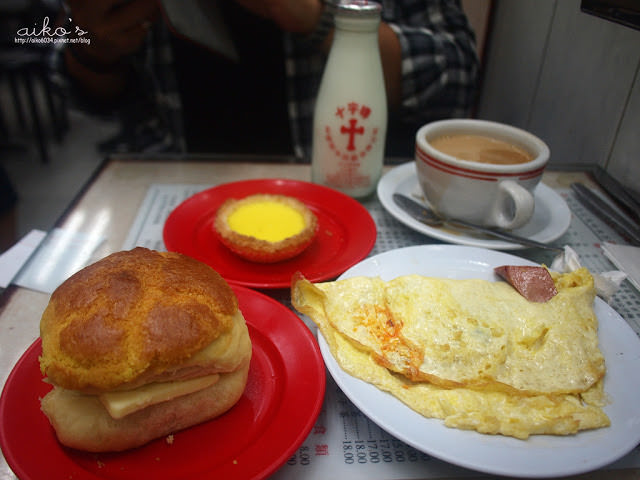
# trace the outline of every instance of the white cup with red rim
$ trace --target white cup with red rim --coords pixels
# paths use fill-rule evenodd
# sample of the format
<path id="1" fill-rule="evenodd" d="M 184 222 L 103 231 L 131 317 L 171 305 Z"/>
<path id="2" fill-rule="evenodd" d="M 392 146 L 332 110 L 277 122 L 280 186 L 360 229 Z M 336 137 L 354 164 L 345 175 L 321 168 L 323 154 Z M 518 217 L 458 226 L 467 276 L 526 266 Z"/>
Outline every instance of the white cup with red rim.
<path id="1" fill-rule="evenodd" d="M 550 150 L 542 140 L 527 131 L 506 124 L 476 119 L 451 119 L 428 123 L 416 132 L 415 161 L 419 184 L 432 208 L 444 216 L 483 225 L 508 229 L 518 228 L 526 224 L 533 216 L 535 204 L 535 191 L 550 157 Z M 430 143 L 433 139 L 453 135 L 478 135 L 504 141 L 526 151 L 532 159 L 524 163 L 510 164 L 483 163 L 454 157 L 435 149 Z"/>

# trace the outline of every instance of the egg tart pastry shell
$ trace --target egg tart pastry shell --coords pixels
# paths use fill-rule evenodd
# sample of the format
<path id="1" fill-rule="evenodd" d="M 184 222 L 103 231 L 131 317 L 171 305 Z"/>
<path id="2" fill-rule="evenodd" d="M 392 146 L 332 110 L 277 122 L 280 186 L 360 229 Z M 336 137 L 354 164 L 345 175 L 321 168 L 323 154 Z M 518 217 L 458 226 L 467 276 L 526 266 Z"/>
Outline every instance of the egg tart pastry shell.
<path id="1" fill-rule="evenodd" d="M 228 199 L 221 205 L 216 213 L 214 224 L 214 229 L 221 243 L 237 255 L 247 260 L 260 263 L 274 263 L 290 259 L 302 253 L 312 242 L 315 237 L 318 227 L 318 222 L 316 217 L 313 213 L 304 203 L 297 199 L 289 196 L 272 194 L 255 194 L 241 199 Z M 297 211 L 303 216 L 304 228 L 298 233 L 282 240 L 273 242 L 242 234 L 231 229 L 228 222 L 229 216 L 238 208 L 244 205 L 260 202 L 277 202 L 288 206 Z"/>

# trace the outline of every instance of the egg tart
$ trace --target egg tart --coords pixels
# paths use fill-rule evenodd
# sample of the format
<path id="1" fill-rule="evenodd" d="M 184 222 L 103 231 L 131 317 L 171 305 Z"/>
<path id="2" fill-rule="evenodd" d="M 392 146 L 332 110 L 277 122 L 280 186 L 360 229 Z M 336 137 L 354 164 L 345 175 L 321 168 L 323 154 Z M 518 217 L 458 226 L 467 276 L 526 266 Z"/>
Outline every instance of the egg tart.
<path id="1" fill-rule="evenodd" d="M 220 241 L 234 253 L 247 260 L 263 263 L 273 263 L 289 259 L 299 254 L 311 244 L 316 234 L 318 222 L 312 211 L 302 202 L 290 196 L 271 194 L 254 194 L 241 199 L 228 199 L 221 205 L 216 213 L 214 227 Z"/>

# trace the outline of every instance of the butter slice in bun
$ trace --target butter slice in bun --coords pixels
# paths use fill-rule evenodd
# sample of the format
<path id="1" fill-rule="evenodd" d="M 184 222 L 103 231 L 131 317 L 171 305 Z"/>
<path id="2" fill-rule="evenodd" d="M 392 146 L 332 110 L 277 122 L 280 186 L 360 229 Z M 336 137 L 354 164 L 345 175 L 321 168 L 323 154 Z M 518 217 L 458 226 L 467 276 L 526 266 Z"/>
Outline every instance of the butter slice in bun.
<path id="1" fill-rule="evenodd" d="M 55 290 L 39 324 L 43 351 L 40 360 L 41 371 L 54 387 L 41 401 L 41 408 L 51 423 L 60 442 L 69 447 L 94 452 L 126 450 L 219 416 L 233 406 L 241 397 L 246 384 L 252 348 L 247 328 L 233 291 L 221 276 L 208 266 L 181 254 L 137 248 L 129 251 L 115 253 L 77 272 Z"/>

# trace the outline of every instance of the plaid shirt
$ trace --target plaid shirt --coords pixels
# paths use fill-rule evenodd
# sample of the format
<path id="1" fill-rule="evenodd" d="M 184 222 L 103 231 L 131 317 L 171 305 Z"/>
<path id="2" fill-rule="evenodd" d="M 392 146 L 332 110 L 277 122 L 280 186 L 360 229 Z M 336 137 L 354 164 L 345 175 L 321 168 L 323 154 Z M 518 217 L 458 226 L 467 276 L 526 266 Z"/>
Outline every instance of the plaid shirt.
<path id="1" fill-rule="evenodd" d="M 400 108 L 389 120 L 389 136 L 395 131 L 403 133 L 405 138 L 400 154 L 413 149 L 413 136 L 418 126 L 435 119 L 468 115 L 474 100 L 478 65 L 474 34 L 457 0 L 382 0 L 382 18 L 399 37 L 402 54 L 402 95 Z M 158 24 L 151 31 L 144 50 L 137 57 L 134 68 L 133 88 L 128 89 L 128 98 L 122 102 L 123 133 L 105 149 L 109 150 L 136 151 L 185 151 L 180 98 L 173 69 L 169 34 L 162 24 Z M 320 84 L 326 58 L 317 47 L 320 38 L 284 33 L 285 65 L 289 113 L 293 150 L 298 159 L 309 162 L 311 145 L 314 101 Z"/>

